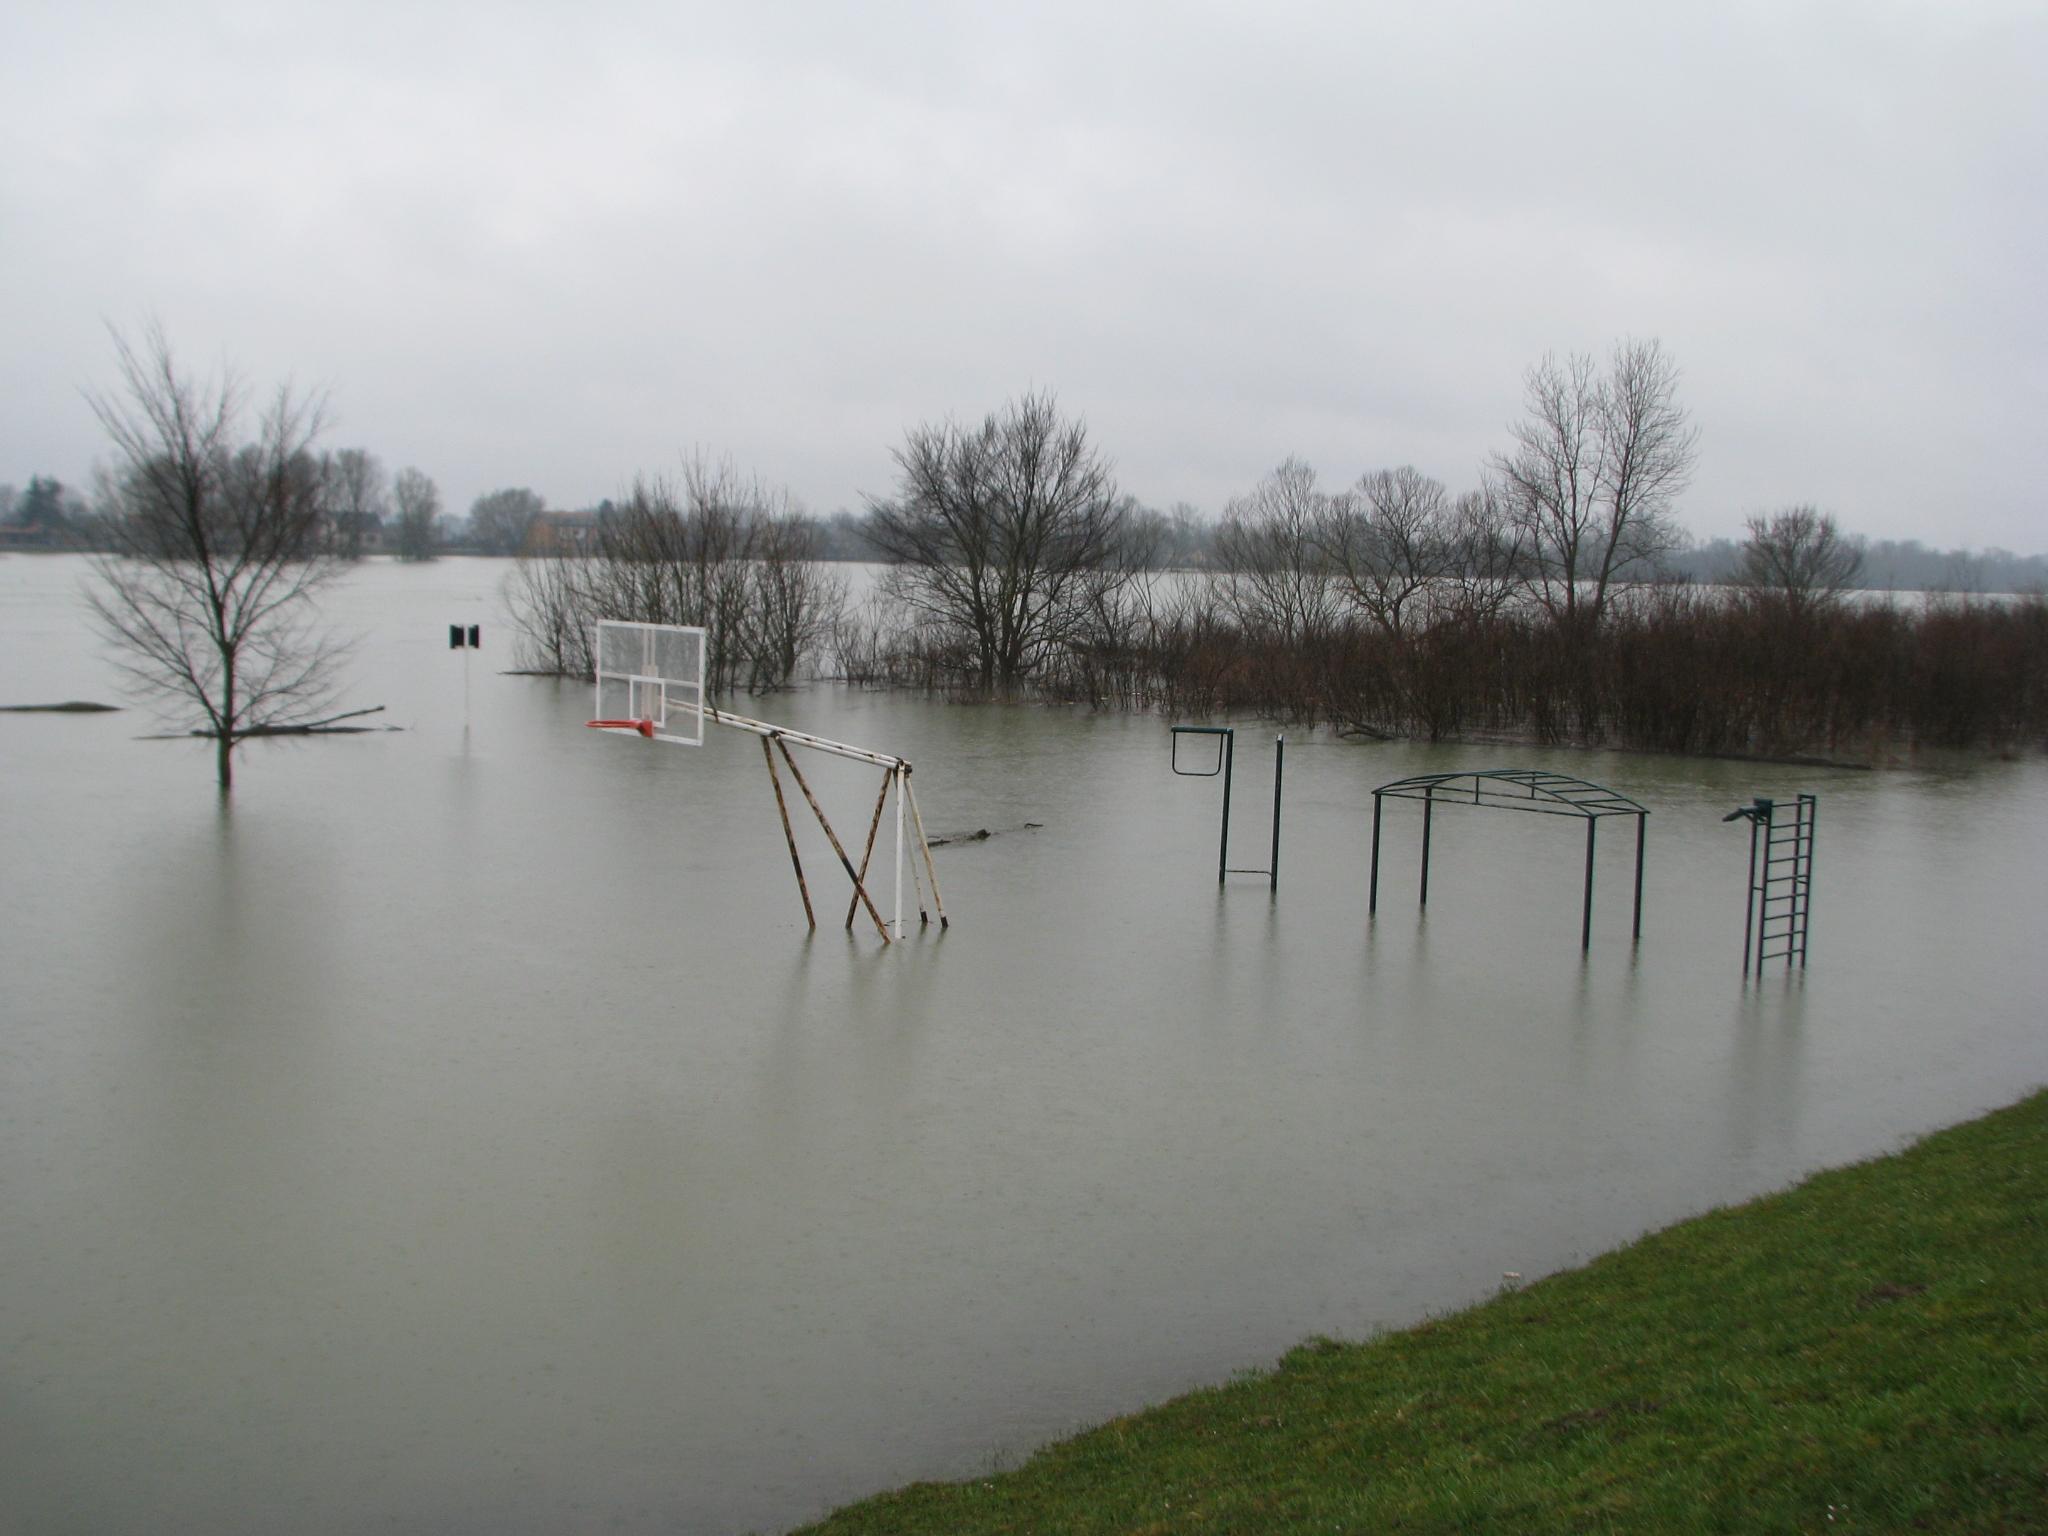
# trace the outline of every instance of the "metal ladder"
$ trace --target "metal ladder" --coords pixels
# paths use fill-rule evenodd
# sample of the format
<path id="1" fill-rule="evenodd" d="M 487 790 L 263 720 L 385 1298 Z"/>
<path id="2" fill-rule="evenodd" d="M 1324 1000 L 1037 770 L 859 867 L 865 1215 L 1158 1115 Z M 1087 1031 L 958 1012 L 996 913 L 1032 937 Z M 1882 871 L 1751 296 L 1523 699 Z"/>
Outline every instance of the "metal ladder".
<path id="1" fill-rule="evenodd" d="M 1803 970 L 1807 957 L 1817 805 L 1817 796 L 1802 792 L 1790 803 L 1760 797 L 1728 818 L 1743 817 L 1750 821 L 1752 833 L 1748 901 L 1745 923 L 1745 974 L 1760 974 L 1766 961 L 1784 958 L 1788 971 L 1795 962 Z"/>

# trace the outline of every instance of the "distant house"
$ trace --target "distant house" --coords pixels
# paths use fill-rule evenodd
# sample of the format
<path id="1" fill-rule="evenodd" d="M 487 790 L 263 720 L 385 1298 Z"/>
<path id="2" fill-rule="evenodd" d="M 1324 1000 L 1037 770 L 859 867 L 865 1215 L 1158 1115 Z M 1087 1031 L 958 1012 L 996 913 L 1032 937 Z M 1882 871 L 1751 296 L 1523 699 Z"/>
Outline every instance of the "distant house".
<path id="1" fill-rule="evenodd" d="M 330 541 L 333 546 L 353 556 L 381 552 L 386 548 L 386 530 L 380 518 L 373 512 L 354 513 L 342 512 L 330 518 Z"/>
<path id="2" fill-rule="evenodd" d="M 582 511 L 545 511 L 537 515 L 528 532 L 524 550 L 529 553 L 551 555 L 585 554 L 595 549 L 600 513 L 594 509 Z"/>

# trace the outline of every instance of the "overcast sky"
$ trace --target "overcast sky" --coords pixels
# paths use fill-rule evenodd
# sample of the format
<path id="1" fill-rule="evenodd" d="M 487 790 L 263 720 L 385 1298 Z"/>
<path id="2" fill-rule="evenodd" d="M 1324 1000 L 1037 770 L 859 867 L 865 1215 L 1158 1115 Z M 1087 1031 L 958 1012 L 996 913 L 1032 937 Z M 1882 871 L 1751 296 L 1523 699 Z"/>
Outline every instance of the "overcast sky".
<path id="1" fill-rule="evenodd" d="M 1679 363 L 1702 454 L 1680 517 L 1699 536 L 1735 533 L 1747 514 L 1812 501 L 1867 535 L 2048 551 L 2048 7 L 2039 0 L 1802 3 L 1064 3 L 430 4 L 13 2 L 0 17 L 0 481 L 86 480 L 103 447 L 81 391 L 115 382 L 109 323 L 133 335 L 154 317 L 189 364 L 327 390 L 335 445 L 429 472 L 457 512 L 486 489 L 526 484 L 558 507 L 586 506 L 697 448 L 730 454 L 823 513 L 892 488 L 891 448 L 914 421 L 979 416 L 1026 388 L 1055 389 L 1144 502 L 1216 511 L 1290 453 L 1335 482 L 1407 462 L 1463 490 L 1521 410 L 1522 374 L 1544 352 L 1605 351 L 1621 336 L 1657 337 Z"/>

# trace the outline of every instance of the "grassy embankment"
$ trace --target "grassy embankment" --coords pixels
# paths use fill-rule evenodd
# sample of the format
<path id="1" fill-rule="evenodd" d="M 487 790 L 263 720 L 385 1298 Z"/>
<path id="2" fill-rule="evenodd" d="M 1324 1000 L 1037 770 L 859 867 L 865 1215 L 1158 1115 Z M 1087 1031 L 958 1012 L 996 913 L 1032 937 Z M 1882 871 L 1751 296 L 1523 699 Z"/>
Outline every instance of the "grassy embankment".
<path id="1" fill-rule="evenodd" d="M 1469 1531 L 2048 1531 L 2048 1094 L 1931 1138 L 1898 1155 L 1821 1175 L 1785 1194 L 1703 1216 L 1473 1309 L 1361 1345 L 1309 1344 L 1270 1372 L 1186 1397 L 1051 1446 L 1014 1472 L 947 1485 L 922 1484 L 842 1510 L 814 1530 L 827 1533 Z"/>

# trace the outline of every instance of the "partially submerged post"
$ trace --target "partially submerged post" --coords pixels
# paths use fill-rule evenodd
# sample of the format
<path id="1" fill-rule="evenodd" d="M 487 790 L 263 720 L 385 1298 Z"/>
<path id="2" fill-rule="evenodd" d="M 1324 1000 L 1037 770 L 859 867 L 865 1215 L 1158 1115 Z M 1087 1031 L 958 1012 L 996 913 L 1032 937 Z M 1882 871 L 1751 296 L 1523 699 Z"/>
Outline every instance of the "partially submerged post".
<path id="1" fill-rule="evenodd" d="M 933 905 L 943 930 L 948 924 L 911 782 L 912 765 L 906 759 L 719 710 L 707 702 L 704 688 L 705 630 L 699 627 L 601 621 L 597 626 L 596 671 L 597 717 L 587 722 L 591 728 L 684 745 L 701 745 L 706 721 L 759 735 L 808 924 L 815 930 L 816 921 L 774 755 L 778 751 L 854 887 L 847 925 L 864 905 L 886 944 L 904 934 L 903 885 L 907 823 L 912 819 L 930 878 Z M 883 768 L 884 777 L 860 865 L 857 869 L 789 749 L 792 745 Z M 893 920 L 885 922 L 868 888 L 868 873 L 884 807 L 893 789 L 896 798 L 895 897 Z M 919 888 L 920 922 L 930 923 Z"/>
<path id="2" fill-rule="evenodd" d="M 1385 798 L 1420 800 L 1425 806 L 1420 877 L 1420 905 L 1427 906 L 1433 811 L 1438 802 L 1583 817 L 1586 822 L 1585 874 L 1582 907 L 1582 951 L 1590 948 L 1597 823 L 1603 816 L 1634 815 L 1637 826 L 1632 937 L 1640 941 L 1647 809 L 1624 795 L 1574 777 L 1545 770 L 1498 769 L 1419 775 L 1386 784 L 1374 789 L 1368 915 L 1376 914 L 1383 802 Z"/>
<path id="3" fill-rule="evenodd" d="M 1173 773 L 1184 777 L 1223 777 L 1218 856 L 1218 882 L 1223 885 L 1229 873 L 1248 873 L 1268 876 L 1269 890 L 1277 892 L 1284 765 L 1284 735 L 1275 737 L 1275 761 L 1269 865 L 1264 869 L 1232 868 L 1227 864 L 1234 757 L 1234 727 L 1171 725 Z M 1214 737 L 1218 739 L 1216 763 L 1214 767 L 1183 767 L 1179 749 L 1182 737 Z"/>
<path id="4" fill-rule="evenodd" d="M 452 624 L 448 626 L 450 648 L 464 651 L 464 722 L 465 732 L 469 730 L 471 713 L 470 659 L 481 646 L 481 627 L 477 624 Z"/>
<path id="5" fill-rule="evenodd" d="M 760 743 L 771 782 L 780 819 L 810 929 L 816 930 L 815 916 L 780 781 L 774 762 L 774 756 L 770 741 L 767 737 L 761 737 Z M 851 928 L 851 911 L 847 924 Z"/>

